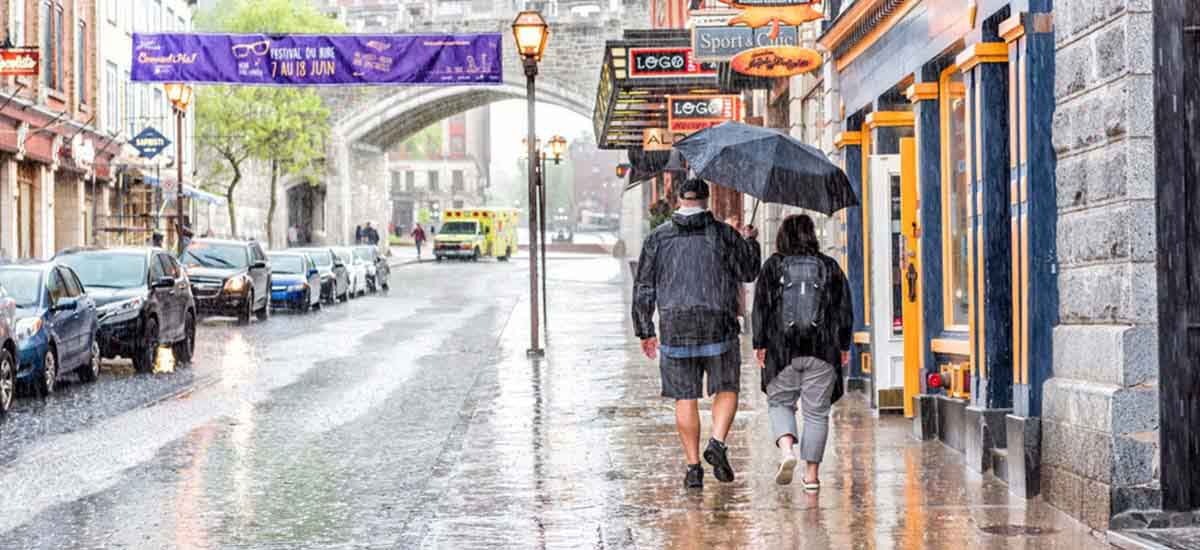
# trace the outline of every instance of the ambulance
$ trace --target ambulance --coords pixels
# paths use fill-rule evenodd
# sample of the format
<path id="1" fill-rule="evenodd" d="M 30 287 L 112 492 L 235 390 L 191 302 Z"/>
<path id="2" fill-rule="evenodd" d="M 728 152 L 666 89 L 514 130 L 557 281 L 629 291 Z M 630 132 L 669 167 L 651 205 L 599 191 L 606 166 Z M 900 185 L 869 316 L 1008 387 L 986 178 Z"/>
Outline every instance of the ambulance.
<path id="1" fill-rule="evenodd" d="M 518 210 L 509 208 L 464 208 L 444 211 L 442 217 L 442 225 L 438 229 L 434 242 L 434 256 L 439 261 L 446 259 L 460 259 L 476 261 L 483 257 L 493 257 L 505 262 L 518 250 L 517 236 Z"/>

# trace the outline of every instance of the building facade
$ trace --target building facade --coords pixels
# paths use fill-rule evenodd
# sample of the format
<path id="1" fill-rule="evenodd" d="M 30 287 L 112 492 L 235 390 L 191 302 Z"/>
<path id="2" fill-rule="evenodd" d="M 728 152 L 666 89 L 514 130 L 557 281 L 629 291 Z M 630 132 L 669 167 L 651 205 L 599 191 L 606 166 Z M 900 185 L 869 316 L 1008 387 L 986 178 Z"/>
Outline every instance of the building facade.
<path id="1" fill-rule="evenodd" d="M 5 50 L 10 53 L 36 52 L 38 61 L 31 74 L 0 77 L 0 199 L 0 256 L 15 258 L 49 257 L 61 248 L 86 244 L 95 241 L 97 215 L 106 211 L 113 170 L 111 140 L 94 124 L 100 108 L 94 53 L 97 47 L 96 5 L 90 0 L 12 0 L 0 3 L 0 20 L 5 22 Z"/>
<path id="2" fill-rule="evenodd" d="M 176 179 L 176 144 L 182 139 L 185 180 L 183 206 L 202 233 L 210 226 L 196 222 L 210 217 L 210 211 L 225 203 L 221 197 L 199 191 L 194 183 L 196 170 L 193 108 L 184 119 L 183 136 L 177 135 L 176 120 L 161 84 L 131 82 L 131 57 L 133 32 L 187 32 L 191 30 L 195 2 L 187 0 L 96 0 L 97 47 L 94 52 L 98 92 L 96 125 L 114 141 L 113 150 L 117 153 L 108 214 L 100 218 L 98 243 L 109 245 L 145 243 L 155 232 L 163 233 L 167 243 L 174 242 L 175 197 L 162 194 L 162 182 Z M 140 158 L 136 150 L 125 144 L 147 128 L 157 130 L 172 144 L 153 159 Z"/>
<path id="3" fill-rule="evenodd" d="M 448 209 L 488 205 L 489 176 L 491 159 L 490 112 L 485 106 L 445 119 L 426 131 L 428 137 L 420 136 L 401 143 L 388 153 L 390 214 L 389 225 L 395 235 L 407 235 L 416 223 L 440 225 L 441 212 Z"/>
<path id="4" fill-rule="evenodd" d="M 818 42 L 826 53 L 818 91 L 822 122 L 796 132 L 840 161 L 859 191 L 862 205 L 827 220 L 826 246 L 841 247 L 858 305 L 851 380 L 881 410 L 911 415 L 917 437 L 939 440 L 963 453 L 967 468 L 1005 480 L 1016 495 L 1041 497 L 1098 530 L 1185 521 L 1200 504 L 1200 401 L 1194 328 L 1199 298 L 1197 236 L 1191 234 L 1199 179 L 1190 155 L 1197 133 L 1182 113 L 1200 110 L 1200 95 L 1183 84 L 1195 76 L 1194 17 L 1182 1 L 1053 3 L 1045 0 L 860 0 L 831 3 Z M 792 79 L 792 100 L 811 96 L 814 87 Z"/>

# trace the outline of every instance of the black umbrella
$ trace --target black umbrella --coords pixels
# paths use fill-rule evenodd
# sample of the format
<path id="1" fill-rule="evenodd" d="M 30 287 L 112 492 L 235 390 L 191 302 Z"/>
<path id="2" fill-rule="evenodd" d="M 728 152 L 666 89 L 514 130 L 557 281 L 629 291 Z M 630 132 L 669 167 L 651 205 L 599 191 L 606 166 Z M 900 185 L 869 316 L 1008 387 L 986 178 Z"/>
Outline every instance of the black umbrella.
<path id="1" fill-rule="evenodd" d="M 674 144 L 674 148 L 687 160 L 694 174 L 701 178 L 755 197 L 764 202 L 786 204 L 828 214 L 860 203 L 845 172 L 829 160 L 823 152 L 775 130 L 730 121 L 697 132 Z"/>

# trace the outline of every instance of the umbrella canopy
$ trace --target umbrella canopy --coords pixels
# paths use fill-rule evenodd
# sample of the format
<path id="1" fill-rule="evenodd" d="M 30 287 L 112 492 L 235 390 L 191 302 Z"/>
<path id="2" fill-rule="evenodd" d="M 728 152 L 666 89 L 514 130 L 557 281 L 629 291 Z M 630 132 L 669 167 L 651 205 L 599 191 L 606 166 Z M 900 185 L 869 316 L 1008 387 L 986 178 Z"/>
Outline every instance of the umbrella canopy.
<path id="1" fill-rule="evenodd" d="M 850 206 L 858 205 L 859 201 L 844 171 L 829 160 L 823 152 L 775 130 L 730 121 L 695 133 L 676 143 L 673 147 L 687 160 L 695 176 L 755 197 L 765 202 L 786 204 L 829 214 Z"/>

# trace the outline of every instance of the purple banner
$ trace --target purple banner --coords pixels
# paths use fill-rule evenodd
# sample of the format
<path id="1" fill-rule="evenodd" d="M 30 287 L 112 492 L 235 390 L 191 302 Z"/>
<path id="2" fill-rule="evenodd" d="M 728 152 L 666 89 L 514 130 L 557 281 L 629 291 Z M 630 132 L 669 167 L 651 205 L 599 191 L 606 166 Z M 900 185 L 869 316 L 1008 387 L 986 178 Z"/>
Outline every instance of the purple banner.
<path id="1" fill-rule="evenodd" d="M 394 85 L 398 84 L 425 85 L 495 84 L 502 82 L 501 34 L 497 33 L 461 35 L 414 35 L 402 34 L 380 35 L 289 35 L 165 33 L 134 33 L 133 38 L 132 80 L 144 82 L 173 82 L 297 86 Z"/>

